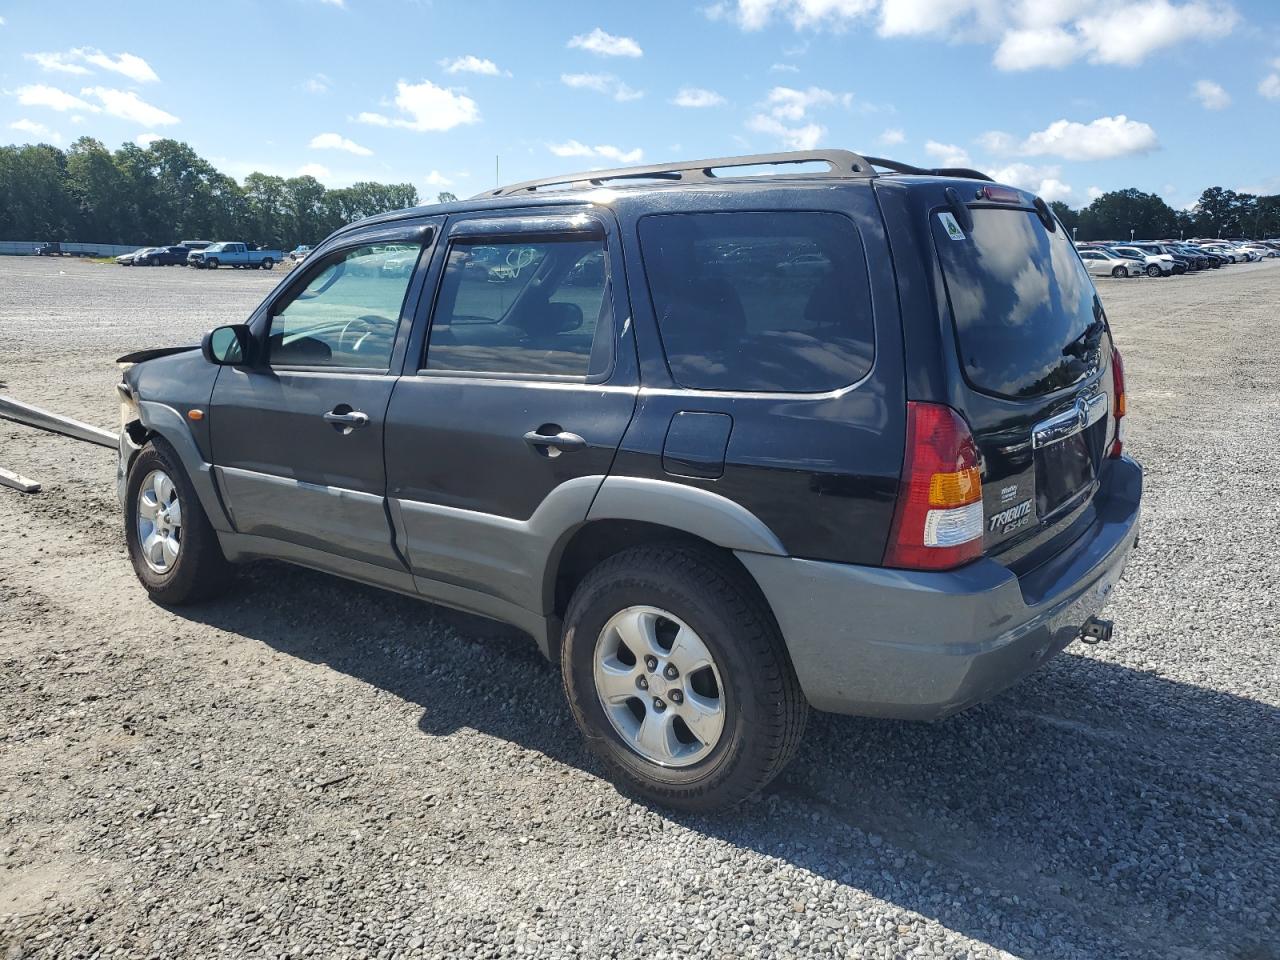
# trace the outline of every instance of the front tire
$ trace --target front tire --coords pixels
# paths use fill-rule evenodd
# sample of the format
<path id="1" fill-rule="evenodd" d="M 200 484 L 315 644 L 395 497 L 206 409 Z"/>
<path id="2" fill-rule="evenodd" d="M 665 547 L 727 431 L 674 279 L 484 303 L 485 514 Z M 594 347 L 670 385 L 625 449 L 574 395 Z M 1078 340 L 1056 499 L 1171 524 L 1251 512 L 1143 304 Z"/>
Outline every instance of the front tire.
<path id="1" fill-rule="evenodd" d="M 717 552 L 694 546 L 673 544 L 635 547 L 616 554 L 591 571 L 574 592 L 566 616 L 561 666 L 565 692 L 575 719 L 586 740 L 620 786 L 657 803 L 682 810 L 705 811 L 732 805 L 759 791 L 787 765 L 800 741 L 809 711 L 770 610 L 742 572 Z"/>
<path id="2" fill-rule="evenodd" d="M 1127 268 L 1123 266 L 1118 266 L 1113 269 L 1111 274 L 1113 278 L 1117 278 L 1128 277 L 1129 274 Z"/>
<path id="3" fill-rule="evenodd" d="M 1162 276 L 1162 270 L 1157 264 L 1150 264 L 1146 269 L 1147 276 L 1151 278 L 1156 278 Z"/>
<path id="4" fill-rule="evenodd" d="M 207 599 L 223 592 L 233 577 L 233 566 L 225 559 L 213 530 L 177 454 L 163 440 L 152 440 L 145 445 L 130 467 L 126 489 L 125 516 L 126 545 L 137 577 L 154 600 L 165 605 L 181 605 Z"/>
<path id="5" fill-rule="evenodd" d="M 205 261 L 205 267 L 208 269 L 218 269 L 219 265 L 219 261 L 216 259 L 209 259 Z"/>

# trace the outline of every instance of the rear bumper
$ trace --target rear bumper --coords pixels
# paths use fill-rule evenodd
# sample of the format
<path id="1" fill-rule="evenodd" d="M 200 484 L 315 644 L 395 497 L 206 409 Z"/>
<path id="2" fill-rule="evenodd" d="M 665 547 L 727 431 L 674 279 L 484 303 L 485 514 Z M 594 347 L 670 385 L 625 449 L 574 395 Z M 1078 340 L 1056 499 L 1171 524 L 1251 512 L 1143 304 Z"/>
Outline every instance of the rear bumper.
<path id="1" fill-rule="evenodd" d="M 1113 463 L 1105 490 L 1095 498 L 1096 520 L 1087 532 L 1060 555 L 1020 578 L 993 560 L 983 559 L 951 572 L 929 573 L 839 564 L 739 552 L 738 556 L 759 583 L 777 618 L 803 690 L 813 707 L 832 712 L 909 719 L 937 719 L 992 697 L 1041 665 L 1077 637 L 1085 620 L 1099 612 L 1121 574 L 1138 534 L 1143 470 L 1126 457 Z"/>

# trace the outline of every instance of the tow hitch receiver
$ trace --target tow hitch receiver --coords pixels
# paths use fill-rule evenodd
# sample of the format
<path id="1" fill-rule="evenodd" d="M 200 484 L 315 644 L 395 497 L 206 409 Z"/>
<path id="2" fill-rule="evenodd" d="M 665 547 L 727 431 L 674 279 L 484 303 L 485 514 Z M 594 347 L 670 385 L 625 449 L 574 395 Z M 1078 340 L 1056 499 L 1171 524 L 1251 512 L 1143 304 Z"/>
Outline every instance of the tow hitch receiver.
<path id="1" fill-rule="evenodd" d="M 1082 626 L 1080 638 L 1085 644 L 1096 644 L 1102 641 L 1108 641 L 1112 638 L 1113 626 L 1112 621 L 1092 616 Z"/>

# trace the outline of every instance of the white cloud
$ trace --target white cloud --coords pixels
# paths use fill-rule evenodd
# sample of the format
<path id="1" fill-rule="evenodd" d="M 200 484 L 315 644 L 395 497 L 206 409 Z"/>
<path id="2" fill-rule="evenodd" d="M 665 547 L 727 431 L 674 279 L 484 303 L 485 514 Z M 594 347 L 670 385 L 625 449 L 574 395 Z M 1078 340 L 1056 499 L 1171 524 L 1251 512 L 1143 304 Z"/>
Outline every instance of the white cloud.
<path id="1" fill-rule="evenodd" d="M 1090 202 L 1097 199 L 1103 195 L 1104 191 L 1100 188 L 1096 186 L 1089 186 L 1086 191 L 1086 196 Z"/>
<path id="2" fill-rule="evenodd" d="M 1133 0 L 1114 4 L 1100 0 L 719 0 L 704 10 L 712 20 L 731 20 L 745 30 L 759 30 L 780 19 L 798 30 L 843 31 L 862 22 L 872 23 L 883 37 L 930 36 L 953 43 L 995 44 L 993 62 L 1001 70 L 1057 68 L 1084 57 L 1103 64 L 1136 65 L 1155 52 L 1189 40 L 1211 39 L 1229 34 L 1241 20 L 1231 0 Z"/>
<path id="3" fill-rule="evenodd" d="M 162 135 L 154 133 L 143 133 L 138 135 L 134 138 L 134 142 L 140 147 L 147 148 L 153 143 L 163 138 Z"/>
<path id="4" fill-rule="evenodd" d="M 1091 52 L 1090 59 L 1095 62 L 1132 66 L 1139 64 L 1152 52 L 1188 39 L 1203 39 L 1223 36 L 1231 32 L 1240 19 L 1233 8 L 1222 3 L 1201 0 L 1175 5 L 1168 0 L 1146 0 L 1141 2 L 1106 8 L 1104 12 L 1080 19 L 1076 25 Z"/>
<path id="5" fill-rule="evenodd" d="M 424 183 L 429 186 L 446 187 L 453 185 L 453 180 L 434 169 L 424 178 Z"/>
<path id="6" fill-rule="evenodd" d="M 305 92 L 317 95 L 327 93 L 331 87 L 332 83 L 329 77 L 323 73 L 317 73 L 302 82 L 301 87 Z"/>
<path id="7" fill-rule="evenodd" d="M 1048 155 L 1070 160 L 1098 160 L 1149 152 L 1159 147 L 1159 141 L 1153 128 L 1146 123 L 1131 120 L 1122 114 L 1112 117 L 1101 117 L 1087 124 L 1061 119 L 1049 125 L 1046 129 L 1030 134 L 1020 146 L 1020 153 L 1031 156 Z"/>
<path id="8" fill-rule="evenodd" d="M 315 163 L 309 163 L 298 168 L 296 176 L 310 176 L 321 182 L 328 180 L 332 177 L 331 171 L 323 165 Z"/>
<path id="9" fill-rule="evenodd" d="M 779 73 L 800 73 L 800 68 L 794 65 L 780 62 L 770 65 L 770 72 Z"/>
<path id="10" fill-rule="evenodd" d="M 624 165 L 637 163 L 643 159 L 643 151 L 638 147 L 627 152 L 613 145 L 590 146 L 573 139 L 561 144 L 548 144 L 548 149 L 557 157 L 579 157 L 610 160 Z"/>
<path id="11" fill-rule="evenodd" d="M 97 113 L 99 108 L 73 95 L 56 88 L 45 85 L 37 84 L 18 88 L 15 94 L 20 104 L 26 106 L 41 106 L 61 112 L 72 110 L 80 110 Z"/>
<path id="12" fill-rule="evenodd" d="M 493 61 L 486 58 L 480 58 L 473 55 L 466 55 L 455 58 L 442 60 L 440 64 L 448 74 L 471 73 L 490 76 L 499 76 L 504 73 Z M 506 75 L 510 76 L 510 71 L 505 71 Z"/>
<path id="13" fill-rule="evenodd" d="M 1076 60 L 1081 54 L 1083 47 L 1080 37 L 1058 26 L 1047 26 L 1034 28 L 1011 30 L 1005 33 L 994 55 L 994 63 L 1000 70 L 1017 71 L 1038 68 L 1061 68 Z"/>
<path id="14" fill-rule="evenodd" d="M 75 75 L 87 75 L 91 73 L 89 69 L 81 64 L 70 59 L 69 55 L 64 53 L 26 53 L 23 58 L 35 62 L 44 70 L 51 72 L 60 72 Z"/>
<path id="15" fill-rule="evenodd" d="M 774 87 L 767 96 L 765 103 L 772 115 L 781 120 L 797 121 L 803 119 L 811 108 L 829 105 L 841 102 L 847 106 L 852 100 L 852 94 L 837 94 L 829 90 L 812 86 L 805 90 L 782 87 Z"/>
<path id="16" fill-rule="evenodd" d="M 10 128 L 30 135 L 44 142 L 53 143 L 60 143 L 62 138 L 60 134 L 44 125 L 30 119 L 22 118 L 10 124 Z"/>
<path id="17" fill-rule="evenodd" d="M 692 87 L 683 87 L 679 91 L 671 103 L 677 106 L 689 108 L 704 108 L 722 105 L 726 102 L 724 97 L 718 93 L 709 89 Z"/>
<path id="18" fill-rule="evenodd" d="M 1266 76 L 1259 84 L 1257 89 L 1260 95 L 1269 99 L 1280 99 L 1280 59 L 1275 59 L 1271 65 L 1276 71 Z"/>
<path id="19" fill-rule="evenodd" d="M 359 156 L 371 156 L 374 151 L 336 133 L 323 133 L 313 137 L 308 146 L 313 149 L 328 149 L 341 150 Z"/>
<path id="20" fill-rule="evenodd" d="M 896 145 L 904 143 L 906 139 L 904 131 L 897 128 L 890 128 L 883 131 L 877 139 L 879 143 L 888 146 Z"/>
<path id="21" fill-rule="evenodd" d="M 753 131 L 778 137 L 786 148 L 794 150 L 807 150 L 814 149 L 828 132 L 821 124 L 813 123 L 796 126 L 789 126 L 773 116 L 766 114 L 756 114 L 748 120 L 747 127 Z"/>
<path id="22" fill-rule="evenodd" d="M 560 80 L 567 86 L 580 89 L 588 89 L 610 95 L 620 103 L 639 99 L 644 96 L 644 92 L 630 87 L 611 74 L 580 73 L 582 74 L 562 74 Z"/>
<path id="23" fill-rule="evenodd" d="M 999 168 L 985 170 L 997 182 L 1010 184 L 1033 192 L 1048 202 L 1068 199 L 1074 192 L 1072 187 L 1061 180 L 1061 168 L 1055 165 L 1045 166 L 1038 166 L 1017 162 Z"/>
<path id="24" fill-rule="evenodd" d="M 26 58 L 35 61 L 43 70 L 79 75 L 86 75 L 92 72 L 89 66 L 120 74 L 138 83 L 154 82 L 160 79 L 145 59 L 130 53 L 121 53 L 113 57 L 94 48 L 72 48 L 67 52 L 25 54 Z"/>
<path id="25" fill-rule="evenodd" d="M 966 167 L 970 165 L 971 161 L 967 152 L 960 146 L 930 140 L 925 143 L 925 151 L 943 167 Z"/>
<path id="26" fill-rule="evenodd" d="M 101 87 L 90 87 L 80 90 L 83 96 L 93 97 L 100 101 L 105 112 L 113 116 L 148 127 L 170 125 L 180 123 L 179 118 L 144 101 L 135 92 Z"/>
<path id="27" fill-rule="evenodd" d="M 1017 151 L 1017 139 L 1006 132 L 993 130 L 982 133 L 976 138 L 978 143 L 987 151 L 994 154 L 1009 154 Z"/>
<path id="28" fill-rule="evenodd" d="M 476 123 L 480 118 L 478 107 L 475 101 L 465 95 L 424 80 L 416 85 L 398 81 L 394 103 L 404 116 L 393 118 L 378 113 L 362 112 L 356 116 L 357 122 L 380 126 L 398 126 L 417 131 L 447 131 L 457 126 Z"/>
<path id="29" fill-rule="evenodd" d="M 808 150 L 815 148 L 827 134 L 827 127 L 808 119 L 811 110 L 838 104 L 849 106 L 852 101 L 852 93 L 839 93 L 813 86 L 803 90 L 778 86 L 770 90 L 761 106 L 764 110 L 750 117 L 746 127 L 752 131 L 777 137 L 787 149 Z"/>
<path id="30" fill-rule="evenodd" d="M 1227 107 L 1231 102 L 1231 97 L 1222 86 L 1211 80 L 1201 80 L 1196 82 L 1193 89 L 1193 96 L 1198 99 L 1204 108 L 1210 110 L 1221 110 Z"/>
<path id="31" fill-rule="evenodd" d="M 637 41 L 629 37 L 612 35 L 597 27 L 588 33 L 572 37 L 566 46 L 584 50 L 603 56 L 616 56 L 638 58 L 644 54 Z"/>

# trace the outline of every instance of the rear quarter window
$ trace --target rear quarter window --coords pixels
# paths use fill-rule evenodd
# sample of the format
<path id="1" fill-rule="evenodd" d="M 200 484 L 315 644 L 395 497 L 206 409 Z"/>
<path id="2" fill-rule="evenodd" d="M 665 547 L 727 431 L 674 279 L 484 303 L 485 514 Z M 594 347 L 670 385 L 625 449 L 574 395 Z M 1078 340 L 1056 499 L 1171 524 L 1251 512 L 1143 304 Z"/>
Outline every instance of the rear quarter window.
<path id="1" fill-rule="evenodd" d="M 973 229 L 957 240 L 951 237 L 938 214 L 930 218 L 953 316 L 958 346 L 966 379 L 978 390 L 1003 397 L 1024 398 L 1048 394 L 1078 382 L 1088 376 L 1089 363 L 1064 349 L 1079 339 L 1102 312 L 1094 287 L 1063 229 L 1049 233 L 1033 211 L 1004 208 L 974 208 Z M 1097 251 L 1081 251 L 1080 258 L 1101 259 Z"/>
<path id="2" fill-rule="evenodd" d="M 874 332 L 868 277 L 860 239 L 852 221 L 837 213 L 787 211 L 649 215 L 640 220 L 639 229 L 644 266 L 669 367 L 676 382 L 690 389 L 775 392 L 822 392 L 845 386 L 862 378 L 873 366 Z"/>

